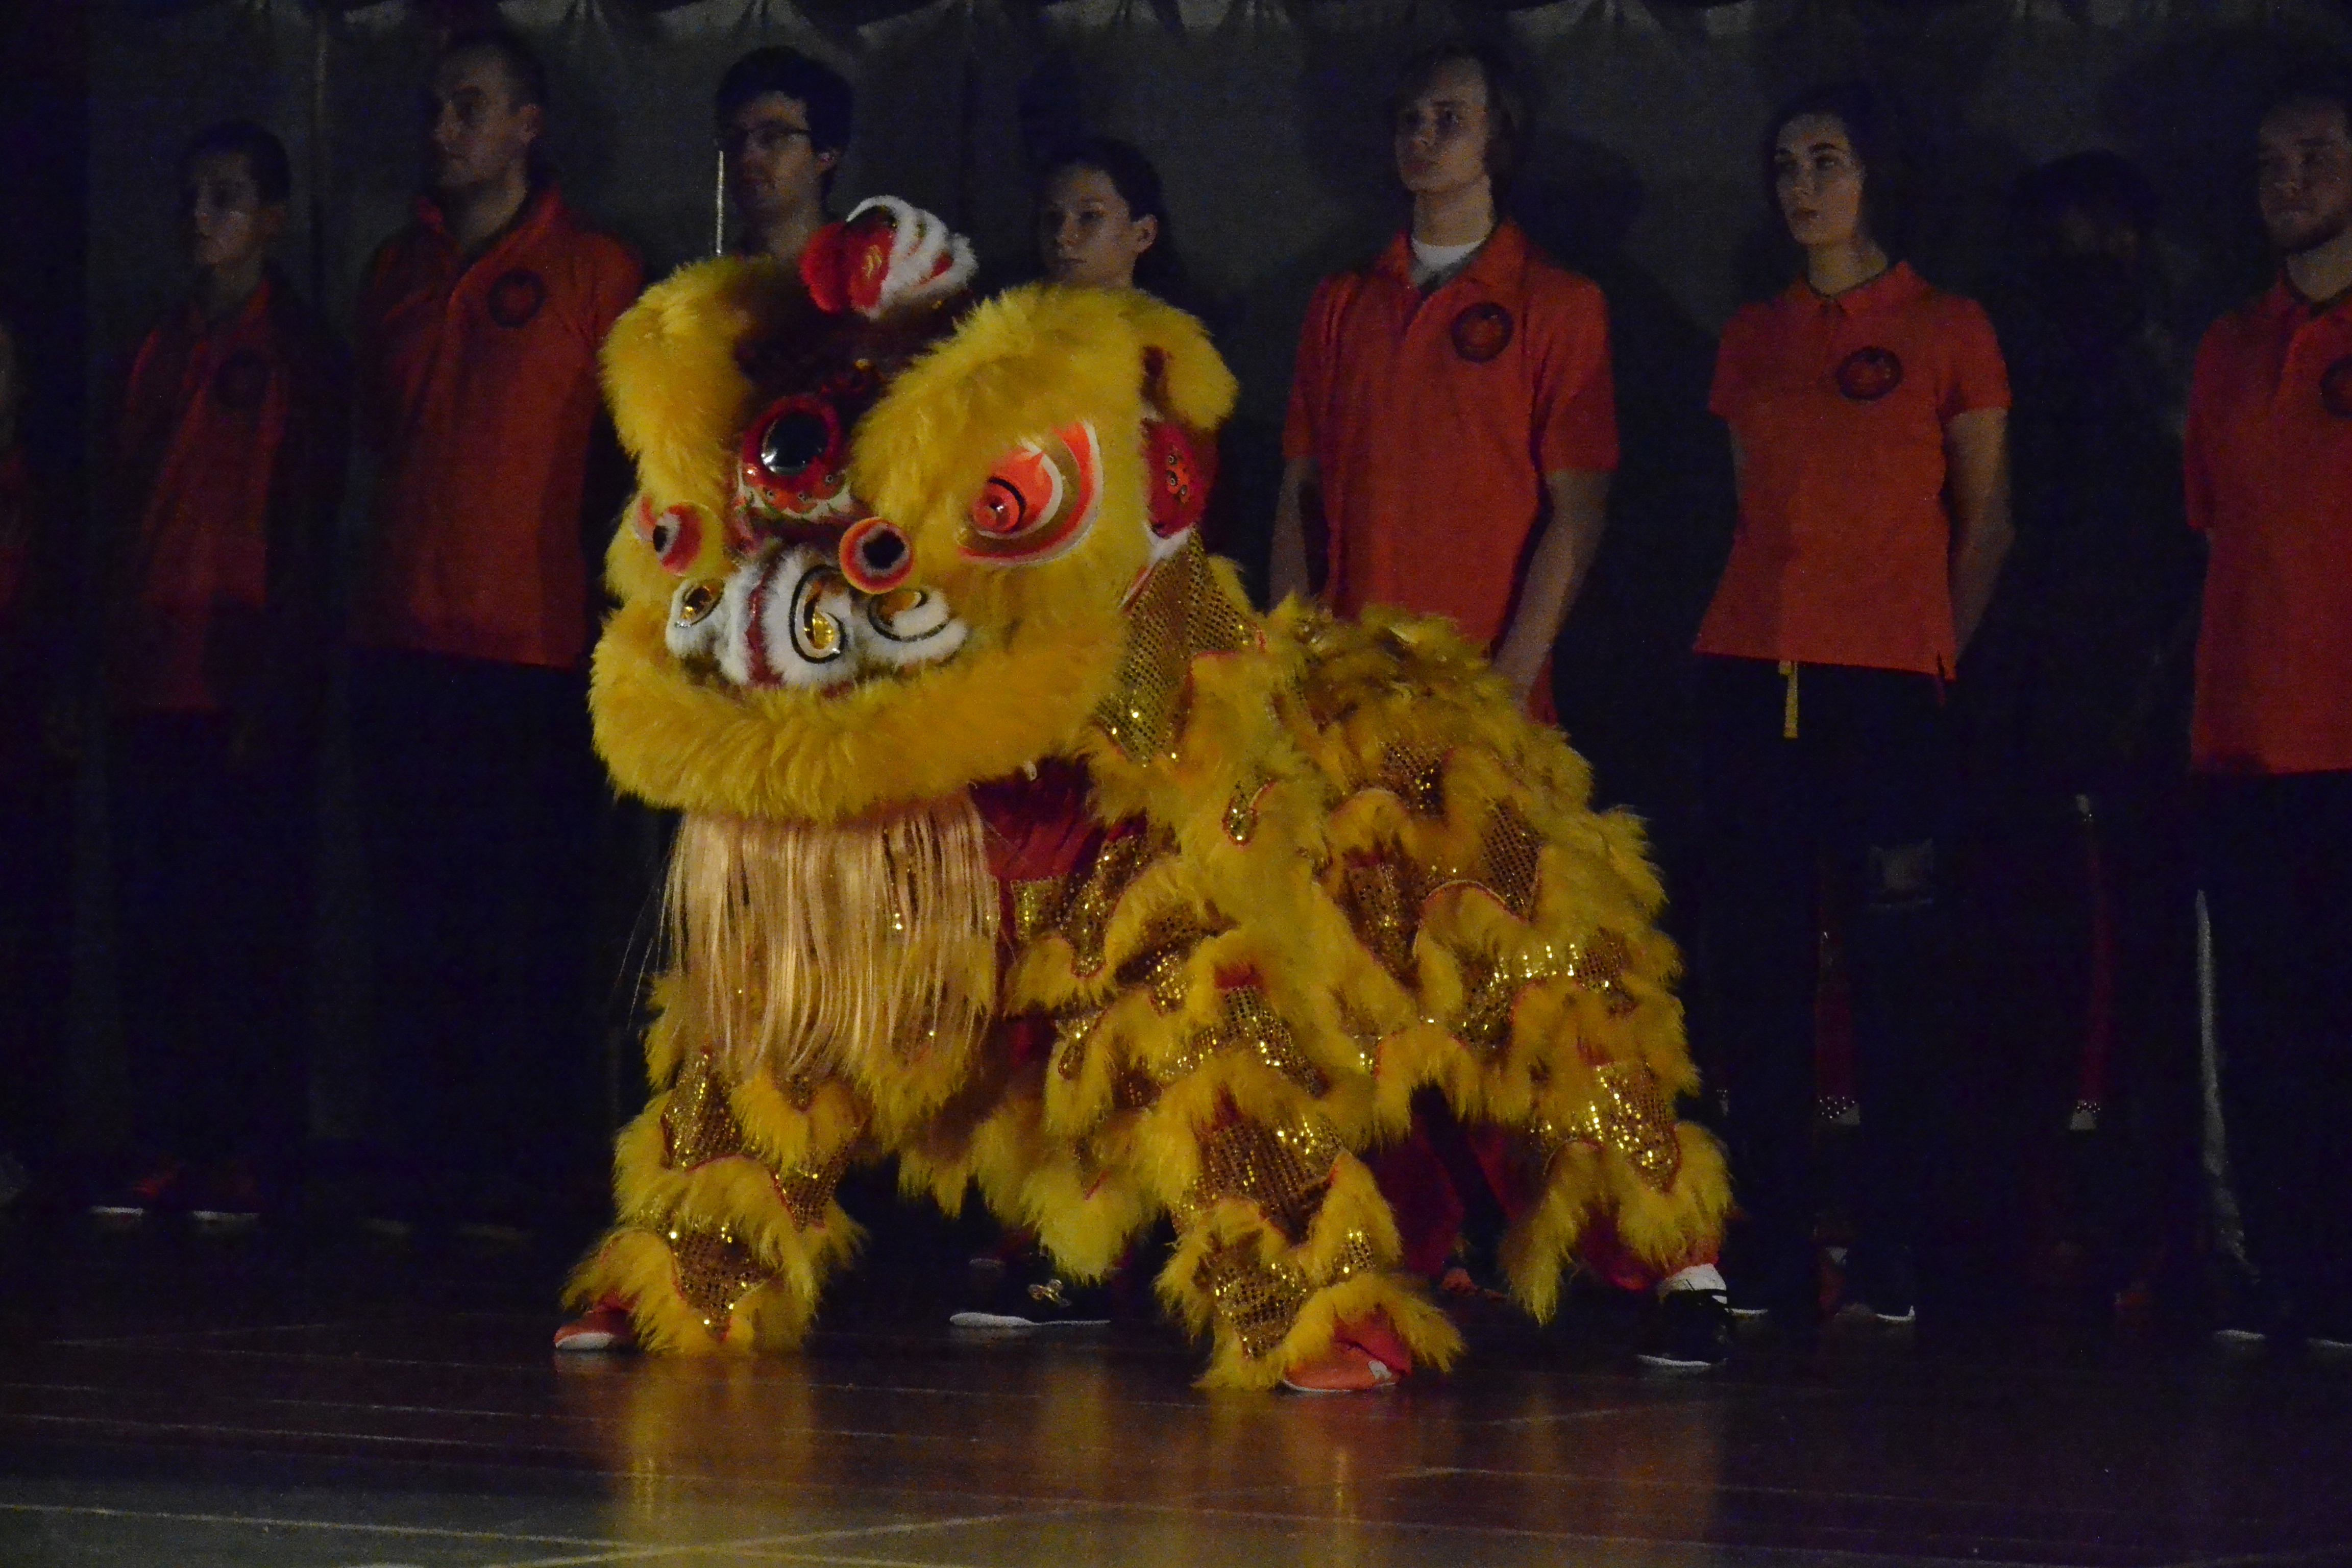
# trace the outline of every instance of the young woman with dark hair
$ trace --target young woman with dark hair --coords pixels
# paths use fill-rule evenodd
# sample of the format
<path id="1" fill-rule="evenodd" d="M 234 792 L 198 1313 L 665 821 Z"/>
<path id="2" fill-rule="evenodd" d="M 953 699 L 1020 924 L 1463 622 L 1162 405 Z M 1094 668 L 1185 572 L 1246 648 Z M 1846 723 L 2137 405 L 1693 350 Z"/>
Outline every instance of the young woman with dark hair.
<path id="1" fill-rule="evenodd" d="M 1159 174 L 1148 158 L 1129 143 L 1106 137 L 1089 137 L 1063 147 L 1049 166 L 1037 206 L 1036 233 L 1040 267 L 1049 281 L 1092 287 L 1136 287 L 1177 303 L 1185 288 L 1182 268 L 1175 248 Z"/>
<path id="2" fill-rule="evenodd" d="M 2006 374 L 1990 322 L 1977 304 L 1934 289 L 1892 254 L 1902 172 L 1886 113 L 1868 89 L 1851 84 L 1802 94 L 1772 120 L 1768 184 L 1803 268 L 1783 294 L 1739 310 L 1723 334 L 1709 408 L 1729 426 L 1740 496 L 1734 547 L 1699 633 L 1712 868 L 1708 953 L 1727 1083 L 1734 1175 L 1750 1222 L 1729 1256 L 1735 1309 L 1770 1309 L 1804 1333 L 1814 1318 L 1812 1128 L 1815 984 L 1823 911 L 1843 931 L 1853 990 L 1862 1199 L 1848 1298 L 1898 1323 L 1912 1317 L 1919 1232 L 1936 1165 L 1937 985 L 1948 963 L 1942 862 L 1950 774 L 1944 693 L 1988 601 L 2011 537 L 2005 459 Z"/>

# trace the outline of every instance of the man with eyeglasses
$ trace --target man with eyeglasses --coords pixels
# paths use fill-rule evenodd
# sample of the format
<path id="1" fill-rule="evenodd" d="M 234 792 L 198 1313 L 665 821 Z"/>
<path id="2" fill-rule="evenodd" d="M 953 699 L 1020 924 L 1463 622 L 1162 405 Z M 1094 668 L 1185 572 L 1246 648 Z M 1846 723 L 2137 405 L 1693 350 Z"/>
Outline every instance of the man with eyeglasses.
<path id="1" fill-rule="evenodd" d="M 585 720 L 584 667 L 592 624 L 593 573 L 622 499 L 590 478 L 601 407 L 596 355 L 608 329 L 640 290 L 641 267 L 625 246 L 588 227 L 562 200 L 539 155 L 548 93 L 540 62 L 510 33 L 461 32 L 440 53 L 423 99 L 426 177 L 414 224 L 383 244 L 370 267 L 358 307 L 359 437 L 374 464 L 373 539 L 352 614 L 352 717 L 375 903 L 377 1067 L 394 1176 L 378 1197 L 380 1217 L 511 1225 L 532 1213 L 548 1185 L 584 1162 L 592 1118 L 566 1096 L 593 1080 L 587 950 L 577 911 L 585 899 L 598 789 Z"/>
<path id="2" fill-rule="evenodd" d="M 824 204 L 849 140 L 855 104 L 850 83 L 828 67 L 789 47 L 769 47 L 743 55 L 724 75 L 716 96 L 716 121 L 725 157 L 727 193 L 740 226 L 732 247 L 743 254 L 763 255 L 795 264 L 811 237 L 828 220 Z"/>

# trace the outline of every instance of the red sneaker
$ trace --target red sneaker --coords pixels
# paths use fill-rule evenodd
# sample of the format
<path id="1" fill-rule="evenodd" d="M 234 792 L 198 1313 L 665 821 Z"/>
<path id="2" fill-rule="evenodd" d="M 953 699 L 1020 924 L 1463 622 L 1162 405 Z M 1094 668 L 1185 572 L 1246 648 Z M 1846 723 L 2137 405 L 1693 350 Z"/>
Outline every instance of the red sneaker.
<path id="1" fill-rule="evenodd" d="M 636 1348 L 632 1321 L 625 1308 L 616 1303 L 602 1301 L 583 1315 L 561 1326 L 554 1335 L 553 1347 L 557 1352 L 625 1352 Z"/>
<path id="2" fill-rule="evenodd" d="M 1353 1344 L 1335 1342 L 1328 1351 L 1313 1361 L 1290 1369 L 1282 1378 L 1282 1385 L 1296 1393 L 1319 1394 L 1369 1392 L 1394 1384 L 1398 1374 L 1386 1363 Z"/>
<path id="3" fill-rule="evenodd" d="M 1294 1368 L 1283 1378 L 1283 1385 L 1299 1393 L 1324 1394 L 1367 1392 L 1391 1385 L 1412 1370 L 1412 1353 L 1382 1312 L 1375 1311 L 1370 1317 L 1341 1323 L 1329 1350 L 1311 1362 Z"/>

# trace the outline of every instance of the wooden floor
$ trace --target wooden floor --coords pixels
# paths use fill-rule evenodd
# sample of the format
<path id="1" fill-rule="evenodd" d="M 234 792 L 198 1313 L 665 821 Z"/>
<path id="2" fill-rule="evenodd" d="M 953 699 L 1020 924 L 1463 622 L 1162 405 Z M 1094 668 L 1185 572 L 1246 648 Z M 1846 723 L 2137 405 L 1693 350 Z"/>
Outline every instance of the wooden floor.
<path id="1" fill-rule="evenodd" d="M 1958 1344 L 1839 1331 L 1804 1356 L 1753 1347 L 1709 1378 L 1644 1377 L 1626 1353 L 1632 1321 L 1603 1302 L 1542 1335 L 1510 1321 L 1473 1323 L 1474 1357 L 1457 1375 L 1360 1398 L 1204 1395 L 1191 1389 L 1195 1352 L 1147 1321 L 1087 1341 L 958 1342 L 942 1324 L 953 1290 L 929 1289 L 923 1269 L 870 1272 L 829 1305 L 825 1330 L 802 1355 L 722 1363 L 551 1355 L 557 1255 L 146 1237 L 0 1239 L 0 1564 L 274 1568 L 412 1564 L 1358 1564 L 2000 1563 L 2193 1565 L 2352 1563 L 2352 1370 L 2296 1357 L 2221 1362 L 2197 1347 L 1993 1332 Z"/>

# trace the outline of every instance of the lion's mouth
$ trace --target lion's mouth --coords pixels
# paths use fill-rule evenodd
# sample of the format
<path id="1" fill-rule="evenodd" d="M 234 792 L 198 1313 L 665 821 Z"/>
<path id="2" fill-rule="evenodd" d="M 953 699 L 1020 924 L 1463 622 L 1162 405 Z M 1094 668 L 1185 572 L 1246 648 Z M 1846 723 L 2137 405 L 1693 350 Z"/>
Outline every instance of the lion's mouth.
<path id="1" fill-rule="evenodd" d="M 907 587 L 872 595 L 850 585 L 835 553 L 803 545 L 774 547 L 739 565 L 725 579 L 688 581 L 674 593 L 666 636 L 670 652 L 683 663 L 742 688 L 823 690 L 945 659 L 961 647 L 969 629 L 932 590 Z"/>

